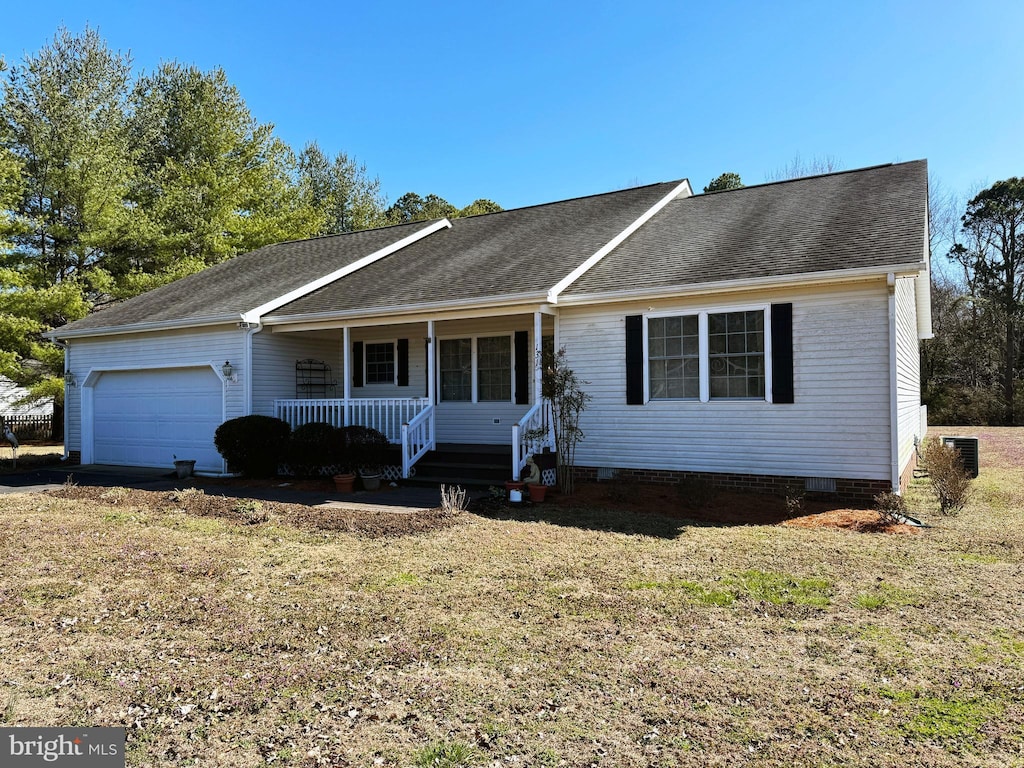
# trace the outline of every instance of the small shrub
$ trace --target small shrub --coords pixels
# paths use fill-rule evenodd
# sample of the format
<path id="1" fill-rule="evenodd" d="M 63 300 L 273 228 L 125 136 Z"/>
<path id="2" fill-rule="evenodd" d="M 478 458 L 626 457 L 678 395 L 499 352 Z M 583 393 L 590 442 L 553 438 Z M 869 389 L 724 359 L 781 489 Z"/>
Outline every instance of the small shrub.
<path id="1" fill-rule="evenodd" d="M 969 499 L 971 490 L 971 477 L 964 467 L 962 459 L 958 450 L 930 437 L 923 443 L 922 458 L 932 488 L 938 498 L 942 515 L 952 515 L 961 511 Z"/>
<path id="2" fill-rule="evenodd" d="M 874 507 L 880 518 L 883 522 L 894 523 L 900 523 L 904 522 L 906 507 L 904 496 L 891 492 L 878 493 L 874 498 Z"/>
<path id="3" fill-rule="evenodd" d="M 269 515 L 260 501 L 252 499 L 245 499 L 237 502 L 233 508 L 233 512 L 239 516 L 246 525 L 255 525 L 269 521 Z"/>
<path id="4" fill-rule="evenodd" d="M 299 475 L 319 475 L 321 467 L 340 464 L 343 444 L 338 437 L 338 430 L 330 424 L 322 422 L 314 422 L 298 426 L 290 435 L 284 460 Z"/>
<path id="5" fill-rule="evenodd" d="M 441 507 L 444 513 L 449 514 L 453 514 L 465 511 L 468 505 L 466 490 L 458 486 L 451 486 L 441 485 Z"/>
<path id="6" fill-rule="evenodd" d="M 291 429 L 288 423 L 273 417 L 258 415 L 251 415 L 229 420 L 220 425 L 215 432 L 215 446 L 230 468 L 250 477 L 267 477 L 276 475 L 278 466 L 287 448 Z"/>
<path id="7" fill-rule="evenodd" d="M 799 484 L 791 484 L 786 490 L 784 498 L 787 515 L 791 517 L 800 516 L 806 513 L 805 503 L 806 499 L 806 490 L 804 486 Z"/>

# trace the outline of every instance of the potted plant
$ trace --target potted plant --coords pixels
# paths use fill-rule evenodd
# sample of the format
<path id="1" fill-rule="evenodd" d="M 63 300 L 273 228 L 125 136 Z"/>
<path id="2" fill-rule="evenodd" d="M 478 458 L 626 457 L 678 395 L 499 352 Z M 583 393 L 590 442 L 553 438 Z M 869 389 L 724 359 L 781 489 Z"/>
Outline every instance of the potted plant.
<path id="1" fill-rule="evenodd" d="M 327 456 L 328 462 L 333 466 L 337 467 L 337 471 L 332 477 L 336 490 L 341 493 L 353 493 L 356 475 L 353 469 L 351 459 L 352 455 L 349 444 L 347 428 L 339 428 L 333 430 Z"/>
<path id="2" fill-rule="evenodd" d="M 178 460 L 176 456 L 172 454 L 177 477 L 181 479 L 189 477 L 193 474 L 196 460 Z"/>
<path id="3" fill-rule="evenodd" d="M 388 448 L 390 444 L 386 436 L 378 430 L 369 427 L 354 425 L 345 428 L 347 446 L 352 466 L 357 467 L 365 490 L 374 491 L 379 489 L 382 475 L 382 471 Z"/>

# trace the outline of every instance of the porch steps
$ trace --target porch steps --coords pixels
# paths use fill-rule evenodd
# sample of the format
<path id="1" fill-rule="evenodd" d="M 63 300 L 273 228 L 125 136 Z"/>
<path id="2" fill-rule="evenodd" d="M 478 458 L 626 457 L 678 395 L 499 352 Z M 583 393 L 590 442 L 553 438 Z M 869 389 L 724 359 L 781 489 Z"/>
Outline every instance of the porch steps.
<path id="1" fill-rule="evenodd" d="M 511 465 L 512 455 L 510 446 L 493 445 L 439 444 L 437 450 L 429 452 L 415 465 L 416 473 L 408 483 L 430 485 L 444 484 L 477 487 L 487 487 L 493 485 L 503 485 L 511 476 Z"/>

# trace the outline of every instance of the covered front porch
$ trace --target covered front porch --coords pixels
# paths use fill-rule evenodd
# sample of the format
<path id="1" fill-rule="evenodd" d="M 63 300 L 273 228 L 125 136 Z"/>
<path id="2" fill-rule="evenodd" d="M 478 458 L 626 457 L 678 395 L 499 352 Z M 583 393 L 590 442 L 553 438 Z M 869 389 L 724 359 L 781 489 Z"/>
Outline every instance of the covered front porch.
<path id="1" fill-rule="evenodd" d="M 423 319 L 385 318 L 370 322 L 269 324 L 253 337 L 253 412 L 274 415 L 294 427 L 311 422 L 326 422 L 338 427 L 357 424 L 377 429 L 401 450 L 401 477 L 409 478 L 416 463 L 443 444 L 471 445 L 510 448 L 510 476 L 519 476 L 529 455 L 554 446 L 550 409 L 542 396 L 541 349 L 554 347 L 557 328 L 553 312 L 542 307 L 531 312 L 498 312 L 481 316 L 440 316 Z"/>

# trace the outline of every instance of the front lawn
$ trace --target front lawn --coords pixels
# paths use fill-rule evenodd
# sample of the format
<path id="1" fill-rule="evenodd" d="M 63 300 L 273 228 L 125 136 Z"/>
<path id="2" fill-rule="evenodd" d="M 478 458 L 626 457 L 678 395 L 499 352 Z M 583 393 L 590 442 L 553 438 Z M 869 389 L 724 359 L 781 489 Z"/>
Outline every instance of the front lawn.
<path id="1" fill-rule="evenodd" d="M 441 766 L 1024 765 L 1024 601 L 1021 596 L 1024 492 L 1024 430 L 982 430 L 982 470 L 973 500 L 959 517 L 940 517 L 919 480 L 910 512 L 933 526 L 905 536 L 830 527 L 732 525 L 553 505 L 526 513 L 464 514 L 422 527 L 362 528 L 357 518 L 326 529 L 310 524 L 311 516 L 232 502 L 228 512 L 209 513 L 186 494 L 167 504 L 113 488 L 105 498 L 73 493 L 0 496 L 0 725 L 111 725 L 128 727 L 129 766 Z"/>

